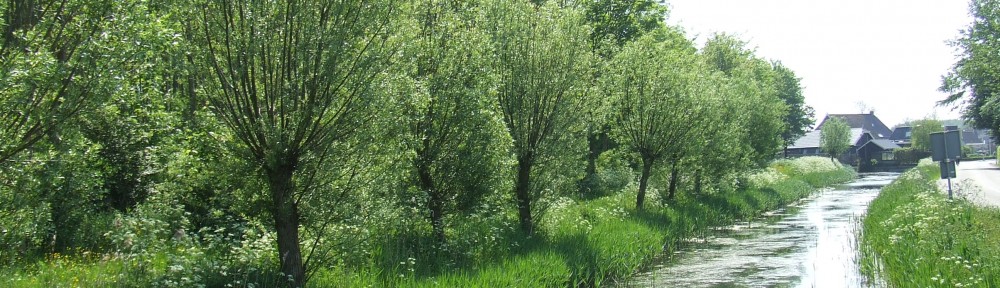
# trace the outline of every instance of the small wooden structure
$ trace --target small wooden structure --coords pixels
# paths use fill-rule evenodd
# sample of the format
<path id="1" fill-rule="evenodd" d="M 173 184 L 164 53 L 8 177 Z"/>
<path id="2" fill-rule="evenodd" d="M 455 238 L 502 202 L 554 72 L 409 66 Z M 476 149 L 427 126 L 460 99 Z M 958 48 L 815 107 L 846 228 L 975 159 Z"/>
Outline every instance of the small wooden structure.
<path id="1" fill-rule="evenodd" d="M 863 172 L 884 171 L 891 170 L 899 166 L 899 162 L 894 157 L 893 151 L 902 147 L 888 139 L 872 139 L 857 149 L 858 159 L 858 171 Z"/>

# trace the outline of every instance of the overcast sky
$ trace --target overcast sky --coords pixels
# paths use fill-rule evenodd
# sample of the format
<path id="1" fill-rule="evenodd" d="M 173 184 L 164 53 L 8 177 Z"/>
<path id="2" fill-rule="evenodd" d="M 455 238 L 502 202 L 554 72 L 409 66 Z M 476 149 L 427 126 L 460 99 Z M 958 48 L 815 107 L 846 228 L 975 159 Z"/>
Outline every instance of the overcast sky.
<path id="1" fill-rule="evenodd" d="M 780 61 L 801 77 L 806 103 L 815 109 L 817 121 L 827 114 L 860 113 L 859 102 L 866 103 L 889 128 L 908 119 L 920 119 L 935 115 L 939 120 L 958 118 L 959 113 L 949 108 L 935 107 L 935 102 L 944 98 L 945 94 L 937 91 L 941 76 L 946 73 L 957 59 L 955 50 L 946 43 L 957 38 L 960 30 L 971 22 L 966 0 L 831 0 L 825 1 L 795 0 L 667 0 L 670 7 L 668 23 L 681 26 L 700 46 L 714 31 L 735 34 L 755 48 L 758 56 Z"/>

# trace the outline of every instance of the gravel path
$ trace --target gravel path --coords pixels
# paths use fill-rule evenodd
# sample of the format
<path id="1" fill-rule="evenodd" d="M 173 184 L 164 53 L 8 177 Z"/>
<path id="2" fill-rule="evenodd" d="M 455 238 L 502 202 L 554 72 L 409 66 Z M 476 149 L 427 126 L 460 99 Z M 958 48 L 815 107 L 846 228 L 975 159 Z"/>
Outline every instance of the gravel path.
<path id="1" fill-rule="evenodd" d="M 952 179 L 952 189 L 957 197 L 967 197 L 973 202 L 988 206 L 1000 207 L 1000 168 L 996 164 L 996 160 L 967 161 L 963 161 L 957 168 L 957 178 Z M 947 193 L 947 181 L 943 179 L 938 181 L 939 185 L 944 193 Z"/>

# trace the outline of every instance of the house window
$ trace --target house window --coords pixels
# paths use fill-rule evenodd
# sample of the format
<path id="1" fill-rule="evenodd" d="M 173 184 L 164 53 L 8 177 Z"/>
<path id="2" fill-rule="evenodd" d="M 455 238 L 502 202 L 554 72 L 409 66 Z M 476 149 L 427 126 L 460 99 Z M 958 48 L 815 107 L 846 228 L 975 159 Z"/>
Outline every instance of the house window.
<path id="1" fill-rule="evenodd" d="M 890 160 L 894 160 L 894 155 L 893 151 L 883 151 L 882 156 L 882 160 L 885 161 Z"/>

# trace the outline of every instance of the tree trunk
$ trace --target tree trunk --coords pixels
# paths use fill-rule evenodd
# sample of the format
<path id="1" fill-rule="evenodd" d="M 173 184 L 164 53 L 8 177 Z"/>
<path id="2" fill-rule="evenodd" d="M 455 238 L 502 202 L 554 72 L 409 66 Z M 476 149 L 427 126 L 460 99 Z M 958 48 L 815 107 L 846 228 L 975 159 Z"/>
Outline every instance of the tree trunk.
<path id="1" fill-rule="evenodd" d="M 586 157 L 587 163 L 584 176 L 579 185 L 581 195 L 587 195 L 593 187 L 593 180 L 596 175 L 596 162 L 602 152 L 599 133 L 588 133 L 587 139 L 588 141 L 588 152 Z"/>
<path id="2" fill-rule="evenodd" d="M 272 200 L 271 208 L 277 234 L 278 248 L 281 272 L 293 278 L 289 284 L 293 287 L 304 287 L 306 282 L 304 266 L 300 249 L 298 231 L 300 218 L 293 195 L 294 187 L 292 180 L 295 165 L 279 165 L 279 167 L 268 167 L 266 172 Z"/>
<path id="3" fill-rule="evenodd" d="M 591 179 L 596 176 L 596 162 L 599 156 L 600 156 L 600 152 L 592 150 L 587 154 L 587 165 L 585 169 L 585 174 L 584 179 Z"/>
<path id="4" fill-rule="evenodd" d="M 8 2 L 7 13 L 4 15 L 0 15 L 6 19 L 4 19 L 7 25 L 6 29 L 3 32 L 3 39 L 8 46 L 12 46 L 18 40 L 15 34 L 16 31 L 24 29 L 29 29 L 38 22 L 37 11 L 37 3 L 33 0 L 26 0 L 24 1 L 12 1 Z"/>
<path id="5" fill-rule="evenodd" d="M 430 172 L 430 168 L 422 164 L 417 166 L 419 188 L 427 193 L 429 197 L 427 205 L 430 212 L 429 218 L 432 225 L 434 237 L 438 244 L 442 244 L 446 241 L 444 230 L 443 216 L 444 214 L 443 210 L 444 206 L 443 199 L 441 192 L 437 190 Z"/>
<path id="6" fill-rule="evenodd" d="M 788 142 L 786 139 L 783 143 L 783 154 L 784 158 L 788 158 Z"/>
<path id="7" fill-rule="evenodd" d="M 701 194 L 702 192 L 702 173 L 701 169 L 697 169 L 695 173 L 696 173 L 695 180 L 695 193 L 697 194 Z"/>
<path id="8" fill-rule="evenodd" d="M 587 138 L 588 144 L 587 164 L 584 177 L 580 184 L 591 184 L 593 179 L 596 177 L 596 161 L 599 159 L 600 155 L 612 149 L 617 145 L 609 136 L 607 130 L 609 128 L 593 133 L 589 133 Z M 587 187 L 586 185 L 580 185 L 581 193 L 587 193 L 591 187 Z"/>
<path id="9" fill-rule="evenodd" d="M 64 173 L 64 165 L 63 156 L 67 150 L 64 146 L 58 131 L 58 129 L 52 129 L 48 135 L 49 141 L 56 152 L 55 157 L 52 161 L 46 164 L 46 176 L 54 178 L 57 177 L 66 177 L 61 183 L 56 184 L 57 181 L 43 181 L 43 190 L 47 195 L 46 197 L 50 206 L 50 218 L 53 228 L 48 238 L 51 240 L 49 244 L 50 251 L 54 253 L 64 253 L 72 243 L 67 243 L 70 238 L 68 234 L 74 234 L 70 230 L 76 230 L 79 225 L 67 225 L 69 220 L 73 220 L 69 215 L 71 209 L 78 208 L 66 202 L 69 200 L 75 200 L 76 195 L 68 196 L 62 194 L 67 190 L 66 183 L 72 183 L 73 174 L 69 173 Z"/>
<path id="10" fill-rule="evenodd" d="M 518 157 L 518 171 L 516 180 L 515 193 L 518 210 L 521 229 L 524 232 L 529 235 L 533 233 L 533 224 L 531 212 L 531 203 L 532 201 L 530 193 L 530 175 L 533 162 L 533 156 L 530 155 Z"/>
<path id="11" fill-rule="evenodd" d="M 636 210 L 643 210 L 644 202 L 646 193 L 648 186 L 648 180 L 650 176 L 652 167 L 654 160 L 647 157 L 643 157 L 643 166 L 640 178 L 639 189 L 637 196 L 636 203 Z"/>
<path id="12" fill-rule="evenodd" d="M 668 195 L 667 199 L 669 200 L 673 200 L 675 198 L 677 182 L 678 182 L 678 175 L 679 171 L 678 171 L 676 162 L 674 162 L 671 167 L 671 173 L 669 182 Z"/>

